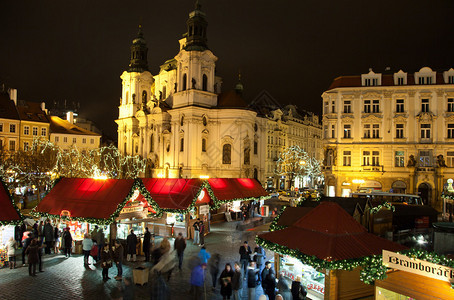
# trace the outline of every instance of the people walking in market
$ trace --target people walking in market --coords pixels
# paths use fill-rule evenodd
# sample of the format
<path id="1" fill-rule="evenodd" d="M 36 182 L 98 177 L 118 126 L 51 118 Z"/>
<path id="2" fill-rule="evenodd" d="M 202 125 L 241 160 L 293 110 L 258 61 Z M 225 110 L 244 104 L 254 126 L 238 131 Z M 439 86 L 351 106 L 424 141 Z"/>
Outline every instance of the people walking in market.
<path id="1" fill-rule="evenodd" d="M 39 235 L 39 231 L 38 226 L 39 228 L 39 223 L 37 220 L 33 226 L 32 225 L 33 231 L 33 233 L 35 237 L 38 237 Z"/>
<path id="2" fill-rule="evenodd" d="M 198 245 L 200 240 L 200 220 L 201 219 L 197 218 L 197 221 L 193 224 L 194 232 L 193 244 Z"/>
<path id="3" fill-rule="evenodd" d="M 192 299 L 197 300 L 201 300 L 205 292 L 204 288 L 205 276 L 205 270 L 207 266 L 206 262 L 198 265 L 192 270 L 190 279 L 192 295 Z"/>
<path id="4" fill-rule="evenodd" d="M 257 271 L 255 267 L 255 262 L 251 261 L 247 269 L 247 275 L 246 280 L 247 278 L 248 296 L 248 300 L 255 300 L 256 289 L 258 281 Z M 274 298 L 269 298 L 272 299 Z"/>
<path id="5" fill-rule="evenodd" d="M 174 242 L 174 249 L 176 250 L 178 258 L 178 265 L 180 272 L 182 269 L 182 265 L 183 261 L 184 251 L 186 247 L 186 243 L 185 238 L 184 238 L 182 233 L 180 232 Z"/>
<path id="6" fill-rule="evenodd" d="M 261 275 L 262 267 L 266 258 L 264 249 L 259 245 L 257 245 L 254 250 L 253 262 L 255 260 L 258 271 L 259 281 L 262 281 Z"/>
<path id="7" fill-rule="evenodd" d="M 205 225 L 203 221 L 201 219 L 199 227 L 199 234 L 200 244 L 199 246 L 203 247 L 204 245 L 205 228 Z"/>
<path id="8" fill-rule="evenodd" d="M 45 254 L 51 254 L 51 248 L 53 247 L 54 237 L 54 229 L 51 223 L 50 219 L 47 219 L 45 224 L 43 228 L 43 233 L 45 241 L 45 246 L 46 244 L 45 250 Z"/>
<path id="9" fill-rule="evenodd" d="M 234 273 L 232 277 L 231 282 L 233 298 L 235 300 L 240 300 L 243 283 L 243 277 L 240 263 L 239 262 L 235 262 L 234 267 Z"/>
<path id="10" fill-rule="evenodd" d="M 151 281 L 152 285 L 151 286 L 151 299 L 154 300 L 166 300 L 170 299 L 170 291 L 168 286 L 165 280 L 163 275 L 158 271 L 153 269 L 153 273 Z M 124 300 L 126 299 L 125 297 Z"/>
<path id="11" fill-rule="evenodd" d="M 101 263 L 102 271 L 103 281 L 106 281 L 110 279 L 110 277 L 108 277 L 108 272 L 113 263 L 113 260 L 111 251 L 108 244 L 106 244 L 103 249 L 101 253 Z"/>
<path id="12" fill-rule="evenodd" d="M 280 294 L 282 296 L 283 300 L 292 300 L 292 295 L 290 287 L 291 283 L 285 276 L 279 276 L 278 282 L 276 286 L 276 287 L 278 290 L 278 294 Z"/>
<path id="13" fill-rule="evenodd" d="M 11 269 L 15 269 L 16 263 L 16 256 L 15 258 L 17 246 L 18 245 L 16 241 L 12 236 L 8 241 L 6 246 L 7 250 L 7 254 L 9 263 L 9 268 Z"/>
<path id="14" fill-rule="evenodd" d="M 66 258 L 69 258 L 71 255 L 72 242 L 73 240 L 69 227 L 66 227 L 62 236 L 62 240 L 64 243 L 64 253 Z"/>
<path id="15" fill-rule="evenodd" d="M 27 255 L 29 267 L 28 266 L 29 272 L 29 276 L 36 276 L 36 265 L 39 261 L 39 254 L 38 254 L 40 250 L 37 239 L 33 239 L 30 244 L 27 248 L 25 252 Z"/>
<path id="16" fill-rule="evenodd" d="M 26 250 L 29 246 L 30 245 L 32 240 L 33 240 L 33 233 L 29 233 L 29 234 L 25 240 L 23 241 L 22 258 L 22 262 L 24 266 L 26 263 L 25 259 L 26 255 Z"/>
<path id="17" fill-rule="evenodd" d="M 127 260 L 128 262 L 131 261 L 131 256 L 133 262 L 136 262 L 136 257 L 137 245 L 138 241 L 137 237 L 134 233 L 134 230 L 131 230 L 129 235 L 127 237 Z"/>
<path id="18" fill-rule="evenodd" d="M 146 262 L 150 261 L 150 256 L 151 238 L 151 234 L 148 229 L 148 227 L 146 227 L 143 239 L 143 251 L 145 256 L 145 260 Z"/>
<path id="19" fill-rule="evenodd" d="M 98 225 L 95 225 L 93 230 L 92 230 L 90 234 L 92 239 L 94 243 L 97 243 L 97 236 L 99 228 Z"/>
<path id="20" fill-rule="evenodd" d="M 230 299 L 232 295 L 232 279 L 234 275 L 234 271 L 233 271 L 231 266 L 228 262 L 225 266 L 225 268 L 221 273 L 219 281 L 221 286 L 220 291 L 221 295 L 222 295 L 224 300 L 226 299 Z"/>
<path id="21" fill-rule="evenodd" d="M 300 276 L 296 276 L 298 277 L 292 283 L 291 288 L 291 292 L 293 299 L 294 300 L 302 300 L 306 299 L 307 292 L 301 283 L 301 278 Z"/>
<path id="22" fill-rule="evenodd" d="M 105 238 L 104 233 L 102 228 L 99 228 L 96 234 L 96 242 L 98 246 L 98 261 L 100 260 L 100 256 L 103 248 L 104 248 L 105 242 Z M 95 227 L 96 229 L 96 226 Z"/>
<path id="23" fill-rule="evenodd" d="M 58 222 L 54 228 L 54 253 L 57 254 L 59 253 L 60 244 L 61 240 L 61 235 L 60 231 L 58 227 Z"/>
<path id="24" fill-rule="evenodd" d="M 117 274 L 115 277 L 115 278 L 117 281 L 121 281 L 122 279 L 123 268 L 122 268 L 124 253 L 124 249 L 119 240 L 115 240 L 115 242 L 113 252 L 113 259 L 115 263 L 117 270 Z"/>
<path id="25" fill-rule="evenodd" d="M 208 262 L 208 260 L 211 256 L 209 252 L 207 250 L 206 252 L 206 247 L 202 247 L 198 255 L 199 259 L 200 257 L 201 263 L 203 263 L 207 264 Z"/>
<path id="26" fill-rule="evenodd" d="M 251 261 L 250 256 L 252 253 L 250 246 L 249 246 L 247 241 L 244 241 L 243 245 L 240 247 L 239 251 L 240 257 L 240 261 L 242 265 L 244 278 L 246 278 L 247 269 L 250 259 Z"/>
<path id="27" fill-rule="evenodd" d="M 267 270 L 264 275 L 263 271 L 262 274 L 262 287 L 264 291 L 264 292 L 268 297 L 270 299 L 274 299 L 275 295 L 276 280 L 274 271 L 271 267 L 271 262 L 266 262 L 264 271 Z"/>
<path id="28" fill-rule="evenodd" d="M 219 267 L 221 258 L 220 254 L 216 253 L 214 253 L 208 260 L 208 267 L 207 267 L 210 273 L 212 280 L 212 290 L 215 290 L 217 281 L 217 279 L 219 272 Z"/>
<path id="29" fill-rule="evenodd" d="M 82 242 L 82 248 L 84 256 L 84 265 L 86 266 L 90 265 L 89 261 L 90 253 L 91 250 L 93 245 L 93 242 L 88 233 L 84 233 L 84 238 Z"/>

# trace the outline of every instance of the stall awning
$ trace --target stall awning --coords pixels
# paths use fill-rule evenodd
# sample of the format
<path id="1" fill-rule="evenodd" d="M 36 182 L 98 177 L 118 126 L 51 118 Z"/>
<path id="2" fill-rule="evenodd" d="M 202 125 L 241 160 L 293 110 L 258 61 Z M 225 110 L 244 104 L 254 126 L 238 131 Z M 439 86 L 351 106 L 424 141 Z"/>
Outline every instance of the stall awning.
<path id="1" fill-rule="evenodd" d="M 21 217 L 18 211 L 14 205 L 11 199 L 9 192 L 4 185 L 2 181 L 0 184 L 0 220 L 1 224 L 6 224 L 15 222 L 19 222 L 21 219 Z"/>
<path id="2" fill-rule="evenodd" d="M 203 183 L 202 179 L 187 179 L 165 178 L 143 178 L 142 181 L 144 185 L 151 197 L 158 205 L 162 209 L 179 209 L 186 210 L 198 195 Z"/>
<path id="3" fill-rule="evenodd" d="M 383 249 L 396 252 L 406 249 L 406 247 L 379 237 L 367 232 L 368 231 L 343 209 L 338 204 L 331 202 L 323 202 L 288 228 L 267 233 L 260 235 L 259 239 L 291 249 L 296 250 L 307 256 L 315 256 L 320 259 L 329 261 L 338 260 L 352 259 L 381 254 Z"/>
<path id="4" fill-rule="evenodd" d="M 69 212 L 71 218 L 109 219 L 115 213 L 126 203 L 133 191 L 134 179 L 114 179 L 100 180 L 88 178 L 62 178 L 41 201 L 34 210 L 37 213 L 59 216 L 63 213 Z"/>
<path id="5" fill-rule="evenodd" d="M 207 180 L 216 198 L 221 201 L 238 200 L 254 198 L 258 199 L 262 197 L 268 196 L 268 194 L 260 184 L 257 180 L 248 178 L 213 178 Z"/>

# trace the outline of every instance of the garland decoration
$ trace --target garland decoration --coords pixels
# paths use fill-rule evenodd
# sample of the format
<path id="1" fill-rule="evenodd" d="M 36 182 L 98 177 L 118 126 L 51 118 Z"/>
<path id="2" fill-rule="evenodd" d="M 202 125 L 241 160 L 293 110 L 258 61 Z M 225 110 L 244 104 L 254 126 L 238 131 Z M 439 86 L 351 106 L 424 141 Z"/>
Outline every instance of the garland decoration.
<path id="1" fill-rule="evenodd" d="M 370 213 L 373 214 L 375 214 L 379 212 L 382 208 L 386 208 L 392 211 L 393 212 L 395 211 L 395 207 L 390 203 L 388 202 L 384 202 L 384 203 L 370 209 Z"/>
<path id="2" fill-rule="evenodd" d="M 288 206 L 283 206 L 280 211 L 278 215 L 274 218 L 269 227 L 269 231 L 271 232 L 276 230 L 280 230 L 285 228 L 288 226 L 278 226 L 277 224 L 281 216 L 287 207 Z"/>

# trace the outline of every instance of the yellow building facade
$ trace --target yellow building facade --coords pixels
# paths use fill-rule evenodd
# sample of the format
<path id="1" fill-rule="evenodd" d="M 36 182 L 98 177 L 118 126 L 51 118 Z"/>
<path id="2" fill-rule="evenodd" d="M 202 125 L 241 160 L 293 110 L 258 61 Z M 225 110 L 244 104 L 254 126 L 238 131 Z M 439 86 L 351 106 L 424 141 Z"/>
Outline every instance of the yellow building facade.
<path id="1" fill-rule="evenodd" d="M 349 192 L 377 190 L 411 194 L 420 194 L 424 201 L 440 211 L 443 206 L 440 196 L 444 186 L 449 178 L 454 178 L 454 72 L 452 68 L 446 71 L 437 72 L 425 67 L 414 73 L 399 72 L 382 74 L 372 72 L 356 76 L 342 76 L 335 79 L 328 90 L 323 93 L 323 125 L 325 193 L 330 196 L 348 196 Z"/>

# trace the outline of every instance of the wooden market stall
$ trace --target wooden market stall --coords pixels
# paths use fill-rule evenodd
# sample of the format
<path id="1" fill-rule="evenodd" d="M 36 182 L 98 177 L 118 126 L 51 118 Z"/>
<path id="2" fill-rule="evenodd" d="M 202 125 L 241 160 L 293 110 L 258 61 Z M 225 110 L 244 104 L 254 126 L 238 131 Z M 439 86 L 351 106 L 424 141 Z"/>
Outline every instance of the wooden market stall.
<path id="1" fill-rule="evenodd" d="M 280 276 L 285 276 L 293 280 L 299 275 L 308 291 L 308 296 L 312 299 L 356 299 L 373 296 L 374 292 L 373 286 L 363 283 L 360 279 L 360 270 L 374 255 L 381 255 L 383 249 L 399 251 L 407 248 L 369 233 L 365 228 L 336 203 L 332 202 L 323 202 L 289 227 L 260 235 L 256 239 L 258 244 L 275 252 L 275 265 L 276 273 Z"/>
<path id="2" fill-rule="evenodd" d="M 15 226 L 22 222 L 22 216 L 14 201 L 4 183 L 0 179 L 0 245 L 0 269 L 7 261 L 6 244 L 11 237 L 15 238 L 14 237 L 15 233 Z"/>

